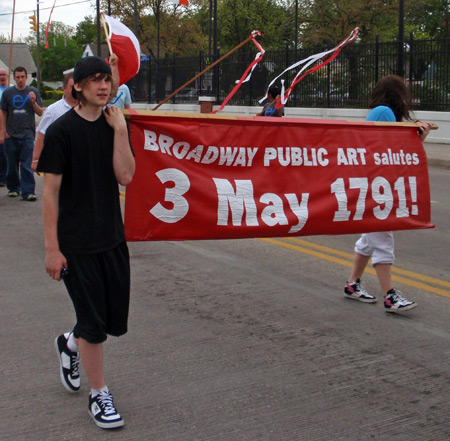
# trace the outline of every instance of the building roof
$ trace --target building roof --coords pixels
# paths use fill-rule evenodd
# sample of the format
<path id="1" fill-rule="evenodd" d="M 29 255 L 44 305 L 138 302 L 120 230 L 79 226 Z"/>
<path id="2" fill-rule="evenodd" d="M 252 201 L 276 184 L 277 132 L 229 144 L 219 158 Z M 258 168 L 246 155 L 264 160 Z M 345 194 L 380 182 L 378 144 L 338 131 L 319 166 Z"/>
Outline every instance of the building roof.
<path id="1" fill-rule="evenodd" d="M 36 64 L 35 64 L 28 46 L 26 43 L 13 43 L 12 56 L 12 62 L 11 71 L 15 69 L 16 67 L 21 66 L 25 68 L 29 74 L 37 72 Z M 0 59 L 4 65 L 9 66 L 10 52 L 11 43 L 0 43 Z"/>
<path id="2" fill-rule="evenodd" d="M 109 57 L 109 51 L 108 46 L 106 43 L 102 43 L 101 46 L 101 53 L 99 56 L 97 49 L 97 44 L 95 43 L 90 43 L 92 44 L 87 44 L 84 50 L 82 57 L 90 56 L 95 55 L 93 56 L 98 56 L 106 58 Z"/>

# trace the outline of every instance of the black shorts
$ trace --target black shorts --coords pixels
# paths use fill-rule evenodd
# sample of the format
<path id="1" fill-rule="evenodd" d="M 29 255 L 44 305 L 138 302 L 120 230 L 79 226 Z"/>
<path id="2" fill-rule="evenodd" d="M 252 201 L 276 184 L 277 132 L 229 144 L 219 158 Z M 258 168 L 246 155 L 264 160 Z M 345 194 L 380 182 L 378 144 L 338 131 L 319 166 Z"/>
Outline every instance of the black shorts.
<path id="1" fill-rule="evenodd" d="M 106 341 L 107 335 L 119 336 L 127 333 L 127 328 L 130 294 L 130 269 L 128 248 L 125 241 L 115 248 L 96 254 L 65 254 L 68 265 L 68 273 L 63 279 L 74 306 L 77 322 L 73 331 L 75 337 L 80 337 L 90 343 L 98 344 Z"/>

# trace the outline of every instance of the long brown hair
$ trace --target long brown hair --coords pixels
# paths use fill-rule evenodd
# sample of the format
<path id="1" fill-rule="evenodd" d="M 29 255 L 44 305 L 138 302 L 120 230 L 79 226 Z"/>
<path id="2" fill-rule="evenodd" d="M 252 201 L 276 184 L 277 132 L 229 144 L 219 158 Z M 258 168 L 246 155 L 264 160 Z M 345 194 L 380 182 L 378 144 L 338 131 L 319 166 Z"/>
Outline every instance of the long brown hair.
<path id="1" fill-rule="evenodd" d="M 369 109 L 382 105 L 389 107 L 393 111 L 397 121 L 399 122 L 403 120 L 411 120 L 410 112 L 412 111 L 411 99 L 411 93 L 404 80 L 402 77 L 395 75 L 388 75 L 378 81 L 371 95 L 369 102 Z"/>

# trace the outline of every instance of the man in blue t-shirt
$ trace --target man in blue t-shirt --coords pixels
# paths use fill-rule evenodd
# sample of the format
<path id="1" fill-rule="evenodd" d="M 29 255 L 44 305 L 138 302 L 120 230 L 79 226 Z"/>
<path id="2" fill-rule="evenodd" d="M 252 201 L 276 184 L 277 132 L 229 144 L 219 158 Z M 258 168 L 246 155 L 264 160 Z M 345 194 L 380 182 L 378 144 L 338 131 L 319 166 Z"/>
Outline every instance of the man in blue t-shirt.
<path id="1" fill-rule="evenodd" d="M 9 197 L 16 197 L 22 194 L 22 201 L 36 201 L 34 172 L 31 167 L 35 132 L 35 114 L 41 116 L 44 110 L 39 92 L 36 88 L 27 86 L 27 70 L 23 67 L 15 67 L 14 72 L 14 78 L 16 85 L 8 88 L 2 93 L 1 105 L 5 127 L 4 149 L 7 163 L 6 183 Z"/>
<path id="2" fill-rule="evenodd" d="M 0 141 L 0 187 L 4 187 L 6 184 L 6 173 L 7 167 L 6 158 L 4 154 L 3 141 Z M 0 69 L 0 101 L 4 90 L 6 90 L 8 86 L 8 75 L 6 69 Z M 3 118 L 2 112 L 0 112 L 0 130 L 2 127 L 2 116 Z M 4 135 L 0 134 L 0 138 Z"/>
<path id="3" fill-rule="evenodd" d="M 277 100 L 281 93 L 280 87 L 273 85 L 269 88 L 267 95 L 267 100 L 270 101 L 266 104 L 261 112 L 256 115 L 259 116 L 280 117 L 284 116 L 284 107 L 278 108 L 276 107 L 277 103 Z"/>
<path id="4" fill-rule="evenodd" d="M 116 96 L 114 98 L 109 105 L 114 105 L 122 109 L 129 109 L 132 102 L 130 91 L 127 85 L 126 84 L 122 84 L 118 89 Z"/>

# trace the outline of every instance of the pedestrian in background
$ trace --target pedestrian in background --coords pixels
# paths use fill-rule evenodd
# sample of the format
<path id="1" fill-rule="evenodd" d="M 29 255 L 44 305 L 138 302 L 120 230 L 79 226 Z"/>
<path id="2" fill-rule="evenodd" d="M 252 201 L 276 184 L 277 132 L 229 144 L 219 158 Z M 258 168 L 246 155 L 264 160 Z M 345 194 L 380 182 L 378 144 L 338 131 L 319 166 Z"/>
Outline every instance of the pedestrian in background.
<path id="1" fill-rule="evenodd" d="M 0 135 L 0 187 L 4 187 L 6 184 L 6 177 L 7 167 L 6 158 L 4 152 L 3 142 L 2 139 L 4 139 L 4 132 Z M 1 98 L 4 90 L 6 90 L 8 86 L 8 75 L 6 69 L 0 69 L 0 101 L 1 103 Z M 3 132 L 3 115 L 0 111 L 0 128 Z"/>
<path id="2" fill-rule="evenodd" d="M 35 133 L 35 114 L 41 116 L 44 111 L 39 91 L 35 88 L 26 84 L 28 76 L 25 67 L 15 67 L 14 74 L 15 86 L 10 87 L 3 92 L 1 100 L 1 106 L 5 123 L 5 133 L 4 148 L 7 164 L 6 184 L 9 197 L 16 197 L 21 194 L 24 201 L 36 201 L 34 172 L 31 167 Z"/>
<path id="3" fill-rule="evenodd" d="M 129 109 L 132 102 L 130 91 L 127 85 L 126 84 L 122 84 L 118 89 L 117 93 L 113 100 L 111 101 L 110 105 L 114 105 L 122 109 Z"/>
<path id="4" fill-rule="evenodd" d="M 135 164 L 129 141 L 125 118 L 118 107 L 106 106 L 110 100 L 112 87 L 112 74 L 110 66 L 100 57 L 87 57 L 79 60 L 75 67 L 73 77 L 74 85 L 72 93 L 79 103 L 48 127 L 44 140 L 44 146 L 39 159 L 37 170 L 44 173 L 43 214 L 46 255 L 45 263 L 47 272 L 55 281 L 63 279 L 76 313 L 76 324 L 72 332 L 67 332 L 54 339 L 60 365 L 60 376 L 64 387 L 73 393 L 80 390 L 80 379 L 78 365 L 81 357 L 91 388 L 88 400 L 89 413 L 98 427 L 105 429 L 121 427 L 125 423 L 115 407 L 112 395 L 104 380 L 103 345 L 108 335 L 119 336 L 127 332 L 130 291 L 130 270 L 128 249 L 125 240 L 120 204 L 118 183 L 126 186 L 134 176 Z"/>
<path id="5" fill-rule="evenodd" d="M 262 111 L 256 115 L 259 116 L 280 117 L 284 116 L 284 106 L 278 109 L 276 108 L 277 100 L 281 96 L 281 91 L 278 86 L 272 85 L 269 89 L 267 93 L 267 99 L 269 102 L 264 106 Z"/>
<path id="6" fill-rule="evenodd" d="M 393 232 L 379 232 L 362 234 L 360 239 L 355 243 L 355 252 L 352 270 L 343 292 L 346 297 L 368 303 L 376 303 L 376 297 L 368 293 L 364 288 L 361 278 L 371 257 L 381 288 L 384 294 L 384 306 L 386 312 L 396 312 L 407 311 L 417 306 L 415 302 L 407 300 L 393 285 L 391 275 L 391 268 L 394 261 L 394 239 Z M 370 111 L 366 119 L 368 121 L 377 121 L 398 122 L 411 119 L 411 93 L 403 78 L 395 75 L 389 75 L 378 81 L 371 95 L 369 102 Z M 422 141 L 426 138 L 432 125 L 424 122 L 418 133 Z"/>
<path id="7" fill-rule="evenodd" d="M 45 109 L 43 116 L 36 130 L 36 139 L 34 145 L 32 164 L 32 168 L 35 172 L 37 165 L 43 146 L 44 138 L 47 128 L 57 119 L 69 110 L 77 105 L 77 100 L 72 96 L 73 80 L 73 73 L 69 73 L 64 76 L 62 88 L 64 94 L 62 98 Z"/>

